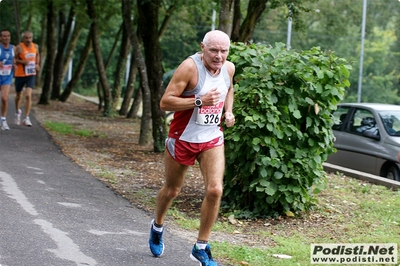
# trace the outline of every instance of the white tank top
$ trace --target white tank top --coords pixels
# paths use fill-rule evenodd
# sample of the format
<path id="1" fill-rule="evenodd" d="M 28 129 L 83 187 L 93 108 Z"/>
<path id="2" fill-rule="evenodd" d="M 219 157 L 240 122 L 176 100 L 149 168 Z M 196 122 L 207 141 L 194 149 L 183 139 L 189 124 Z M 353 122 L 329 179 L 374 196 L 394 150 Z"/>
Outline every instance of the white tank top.
<path id="1" fill-rule="evenodd" d="M 182 140 L 187 142 L 198 143 L 202 143 L 207 142 L 218 137 L 223 137 L 222 129 L 220 125 L 226 96 L 230 87 L 230 78 L 225 64 L 218 75 L 212 76 L 210 72 L 205 67 L 201 60 L 200 54 L 197 53 L 189 57 L 196 63 L 198 74 L 198 82 L 195 88 L 190 91 L 184 91 L 181 96 L 185 98 L 193 98 L 194 102 L 195 97 L 203 95 L 213 88 L 217 88 L 221 95 L 219 103 L 215 106 L 204 106 L 200 108 L 196 107 L 193 109 L 175 112 L 174 117 L 170 126 L 169 137 Z"/>

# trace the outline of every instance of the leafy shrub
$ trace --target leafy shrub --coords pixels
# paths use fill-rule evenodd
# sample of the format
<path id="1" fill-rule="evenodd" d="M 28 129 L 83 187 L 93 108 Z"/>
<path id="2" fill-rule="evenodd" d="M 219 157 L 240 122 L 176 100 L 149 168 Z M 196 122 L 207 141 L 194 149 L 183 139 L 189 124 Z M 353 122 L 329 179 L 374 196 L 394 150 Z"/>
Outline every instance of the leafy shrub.
<path id="1" fill-rule="evenodd" d="M 274 216 L 283 213 L 305 211 L 312 205 L 320 183 L 325 175 L 322 164 L 333 151 L 332 117 L 331 112 L 336 109 L 338 102 L 343 99 L 345 88 L 350 86 L 348 79 L 351 67 L 345 59 L 335 56 L 333 52 L 322 52 L 319 47 L 301 53 L 286 50 L 284 44 L 278 42 L 275 47 L 258 44 L 245 45 L 241 43 L 231 44 L 229 60 L 236 64 L 234 113 L 236 120 L 235 126 L 225 129 L 225 143 L 227 166 L 225 173 L 224 195 L 222 207 L 234 212 L 239 218 Z"/>

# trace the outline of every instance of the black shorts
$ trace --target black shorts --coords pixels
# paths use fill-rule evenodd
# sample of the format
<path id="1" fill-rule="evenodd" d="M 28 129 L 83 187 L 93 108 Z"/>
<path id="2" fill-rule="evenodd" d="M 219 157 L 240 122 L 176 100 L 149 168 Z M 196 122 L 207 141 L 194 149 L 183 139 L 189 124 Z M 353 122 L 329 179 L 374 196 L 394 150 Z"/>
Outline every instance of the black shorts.
<path id="1" fill-rule="evenodd" d="M 35 84 L 36 76 L 34 75 L 30 76 L 22 77 L 15 77 L 15 86 L 16 92 L 21 92 L 23 89 L 25 84 L 27 88 L 31 88 L 33 89 Z"/>

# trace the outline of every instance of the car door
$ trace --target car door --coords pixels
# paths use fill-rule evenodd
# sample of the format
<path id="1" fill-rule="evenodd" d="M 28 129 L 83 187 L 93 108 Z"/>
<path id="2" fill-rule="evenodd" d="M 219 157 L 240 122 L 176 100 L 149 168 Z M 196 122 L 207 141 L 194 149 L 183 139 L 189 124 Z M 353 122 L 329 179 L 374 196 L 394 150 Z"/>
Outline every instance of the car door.
<path id="1" fill-rule="evenodd" d="M 363 108 L 354 108 L 347 116 L 341 132 L 337 137 L 335 145 L 337 152 L 335 158 L 336 164 L 352 169 L 375 174 L 376 168 L 376 150 L 380 148 L 380 141 L 363 135 L 364 132 L 368 131 L 373 133 L 377 136 L 379 136 L 379 132 L 376 123 L 376 118 L 372 112 Z"/>

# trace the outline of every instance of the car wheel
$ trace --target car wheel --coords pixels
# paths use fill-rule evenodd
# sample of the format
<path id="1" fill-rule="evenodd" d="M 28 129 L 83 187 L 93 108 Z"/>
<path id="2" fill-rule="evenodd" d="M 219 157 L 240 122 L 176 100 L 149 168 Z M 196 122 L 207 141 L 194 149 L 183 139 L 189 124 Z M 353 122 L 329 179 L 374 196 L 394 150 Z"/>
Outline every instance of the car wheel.
<path id="1" fill-rule="evenodd" d="M 400 172 L 398 167 L 396 166 L 391 166 L 388 170 L 386 177 L 387 178 L 393 180 L 400 181 Z"/>

